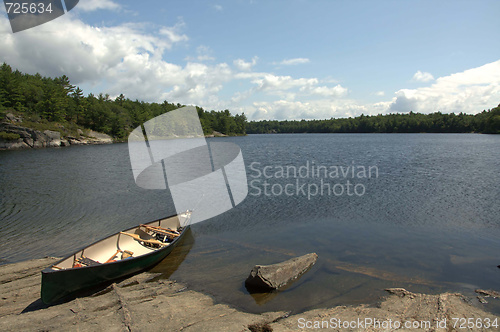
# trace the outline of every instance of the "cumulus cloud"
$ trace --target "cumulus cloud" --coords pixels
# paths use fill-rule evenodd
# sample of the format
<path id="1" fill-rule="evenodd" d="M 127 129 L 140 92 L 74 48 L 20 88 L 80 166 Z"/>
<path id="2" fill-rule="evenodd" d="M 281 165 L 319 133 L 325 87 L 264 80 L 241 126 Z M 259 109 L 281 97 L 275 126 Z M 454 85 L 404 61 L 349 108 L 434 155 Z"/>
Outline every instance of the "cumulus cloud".
<path id="1" fill-rule="evenodd" d="M 324 119 L 344 117 L 353 117 L 362 114 L 370 114 L 369 107 L 360 104 L 353 100 L 347 99 L 339 99 L 333 102 L 328 99 L 317 99 L 319 100 L 301 101 L 291 101 L 283 100 L 255 102 L 249 106 L 240 109 L 248 114 L 250 120 L 254 120 L 275 119 L 279 120 Z"/>
<path id="2" fill-rule="evenodd" d="M 162 27 L 159 31 L 160 34 L 166 36 L 167 36 L 172 45 L 174 43 L 178 43 L 183 41 L 187 41 L 189 39 L 186 35 L 179 32 L 185 25 L 185 23 L 184 22 L 180 22 L 175 25 L 176 26 L 170 27 Z"/>
<path id="3" fill-rule="evenodd" d="M 427 72 L 417 71 L 414 75 L 412 79 L 413 81 L 420 82 L 429 82 L 433 80 L 435 80 L 434 79 L 433 75 Z"/>
<path id="4" fill-rule="evenodd" d="M 485 109 L 493 107 L 498 104 L 500 97 L 500 60 L 461 72 L 438 78 L 431 86 L 414 89 L 402 89 L 396 92 L 395 96 L 389 105 L 389 111 L 402 112 L 415 111 L 413 112 L 430 113 L 440 111 L 444 113 L 456 112 L 477 113 Z"/>
<path id="5" fill-rule="evenodd" d="M 251 61 L 252 62 L 246 62 L 245 60 L 241 59 L 237 59 L 233 61 L 233 63 L 237 69 L 241 70 L 242 71 L 248 71 L 252 69 L 252 67 L 256 65 L 258 60 L 258 56 L 254 56 Z"/>
<path id="6" fill-rule="evenodd" d="M 286 66 L 291 65 L 295 65 L 308 63 L 311 61 L 307 58 L 294 58 L 290 59 L 285 59 L 278 63 L 281 65 L 285 65 Z"/>
<path id="7" fill-rule="evenodd" d="M 121 9 L 121 5 L 120 5 L 115 2 L 111 0 L 80 0 L 77 7 L 79 11 L 80 10 L 89 12 L 92 11 L 105 9 L 108 10 L 116 10 Z"/>
<path id="8" fill-rule="evenodd" d="M 349 89 L 345 88 L 338 84 L 339 85 L 333 86 L 335 87 L 320 86 L 312 87 L 306 86 L 301 88 L 300 91 L 303 92 L 307 92 L 316 95 L 327 97 L 339 97 L 344 96 L 347 94 L 348 90 Z"/>
<path id="9" fill-rule="evenodd" d="M 140 25 L 127 24 L 118 26 L 98 28 L 87 25 L 81 21 L 73 18 L 69 13 L 60 18 L 38 27 L 30 29 L 14 35 L 9 32 L 8 20 L 0 16 L 0 41 L 3 46 L 0 50 L 0 60 L 8 63 L 14 67 L 30 73 L 38 72 L 43 75 L 50 76 L 68 75 L 74 84 L 85 82 L 96 83 L 106 79 L 109 74 L 121 69 L 124 77 L 136 71 L 146 70 L 151 66 L 151 62 L 145 67 L 137 68 L 136 60 L 148 58 L 155 61 L 160 61 L 164 50 L 171 48 L 173 44 L 178 43 L 187 39 L 175 32 L 177 28 L 164 27 L 155 35 L 144 32 Z"/>

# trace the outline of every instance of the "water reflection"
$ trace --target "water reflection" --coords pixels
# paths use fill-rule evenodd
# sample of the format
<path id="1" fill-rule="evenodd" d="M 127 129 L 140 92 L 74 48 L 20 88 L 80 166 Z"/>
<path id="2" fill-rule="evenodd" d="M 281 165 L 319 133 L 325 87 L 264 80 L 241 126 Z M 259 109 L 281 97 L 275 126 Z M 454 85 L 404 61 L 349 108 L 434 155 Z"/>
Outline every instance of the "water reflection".
<path id="1" fill-rule="evenodd" d="M 191 228 L 189 228 L 184 236 L 171 253 L 163 260 L 152 269 L 149 271 L 152 273 L 162 273 L 161 278 L 168 279 L 177 270 L 187 257 L 195 242 L 195 239 L 192 232 Z"/>

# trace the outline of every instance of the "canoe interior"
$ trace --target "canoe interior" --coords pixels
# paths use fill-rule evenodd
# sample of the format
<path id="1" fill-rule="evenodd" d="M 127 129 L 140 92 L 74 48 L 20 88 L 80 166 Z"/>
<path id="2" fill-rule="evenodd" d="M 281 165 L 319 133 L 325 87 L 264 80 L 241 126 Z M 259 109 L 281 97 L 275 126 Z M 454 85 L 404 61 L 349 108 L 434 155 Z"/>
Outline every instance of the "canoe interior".
<path id="1" fill-rule="evenodd" d="M 50 267 L 50 270 L 56 271 L 72 269 L 76 259 L 85 257 L 102 264 L 112 260 L 109 264 L 132 258 L 136 258 L 163 248 L 173 243 L 165 243 L 165 246 L 148 246 L 130 236 L 124 235 L 119 232 L 95 243 L 75 253 Z M 180 214 L 144 224 L 148 226 L 158 226 L 165 229 L 178 230 L 181 226 L 185 224 L 189 217 L 189 213 Z M 122 231 L 125 233 L 134 234 L 145 240 L 156 240 L 154 233 L 148 231 L 143 227 L 138 226 Z M 122 252 L 127 251 L 132 253 L 132 257 L 127 258 Z"/>

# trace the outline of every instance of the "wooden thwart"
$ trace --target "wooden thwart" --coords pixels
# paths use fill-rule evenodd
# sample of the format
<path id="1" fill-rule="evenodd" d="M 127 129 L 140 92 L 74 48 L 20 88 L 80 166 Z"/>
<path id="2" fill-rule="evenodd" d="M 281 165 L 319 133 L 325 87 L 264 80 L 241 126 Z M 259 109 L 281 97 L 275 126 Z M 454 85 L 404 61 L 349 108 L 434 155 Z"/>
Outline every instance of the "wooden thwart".
<path id="1" fill-rule="evenodd" d="M 152 239 L 150 240 L 142 239 L 139 235 L 135 234 L 128 233 L 124 232 L 120 232 L 120 234 L 126 235 L 131 237 L 138 241 L 164 246 L 165 246 L 169 244 L 166 244 L 157 240 Z"/>

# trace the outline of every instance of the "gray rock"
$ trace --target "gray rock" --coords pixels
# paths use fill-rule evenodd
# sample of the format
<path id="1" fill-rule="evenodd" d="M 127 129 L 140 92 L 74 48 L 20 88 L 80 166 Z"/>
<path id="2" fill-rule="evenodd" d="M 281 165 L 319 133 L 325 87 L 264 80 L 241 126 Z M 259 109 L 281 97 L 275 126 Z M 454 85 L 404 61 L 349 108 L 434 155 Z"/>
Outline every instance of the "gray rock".
<path id="1" fill-rule="evenodd" d="M 256 265 L 252 270 L 245 282 L 247 288 L 251 290 L 272 290 L 281 288 L 285 286 L 291 281 L 297 278 L 308 270 L 316 261 L 318 256 L 315 252 L 298 257 L 279 263 L 271 265 Z"/>
<path id="2" fill-rule="evenodd" d="M 46 130 L 43 132 L 47 137 L 48 139 L 47 146 L 52 147 L 57 147 L 61 146 L 61 136 L 60 132 L 54 131 Z"/>
<path id="3" fill-rule="evenodd" d="M 79 140 L 75 138 L 69 137 L 68 136 L 68 141 L 70 145 L 82 145 L 82 142 Z"/>
<path id="4" fill-rule="evenodd" d="M 27 148 L 31 147 L 27 145 L 23 140 L 24 139 L 13 140 L 5 141 L 7 140 L 0 139 L 0 150 L 10 150 Z"/>
<path id="5" fill-rule="evenodd" d="M 112 137 L 106 134 L 97 132 L 90 130 L 88 134 L 88 136 L 97 139 L 92 141 L 95 144 L 105 144 L 112 143 Z"/>
<path id="6" fill-rule="evenodd" d="M 22 118 L 20 117 L 18 117 L 11 113 L 7 113 L 5 117 L 8 120 L 12 122 L 22 122 Z"/>
<path id="7" fill-rule="evenodd" d="M 20 136 L 20 140 L 8 141 L 2 142 L 0 145 L 0 149 L 12 149 L 33 148 L 56 147 L 74 145 L 103 144 L 109 144 L 114 142 L 111 136 L 105 134 L 92 131 L 88 132 L 90 137 L 81 136 L 78 138 L 69 136 L 64 139 L 61 139 L 61 133 L 57 131 L 46 130 L 42 132 L 34 129 L 24 127 L 8 122 L 0 122 L 0 130 L 8 133 L 17 134 Z M 84 132 L 79 129 L 79 132 Z"/>

